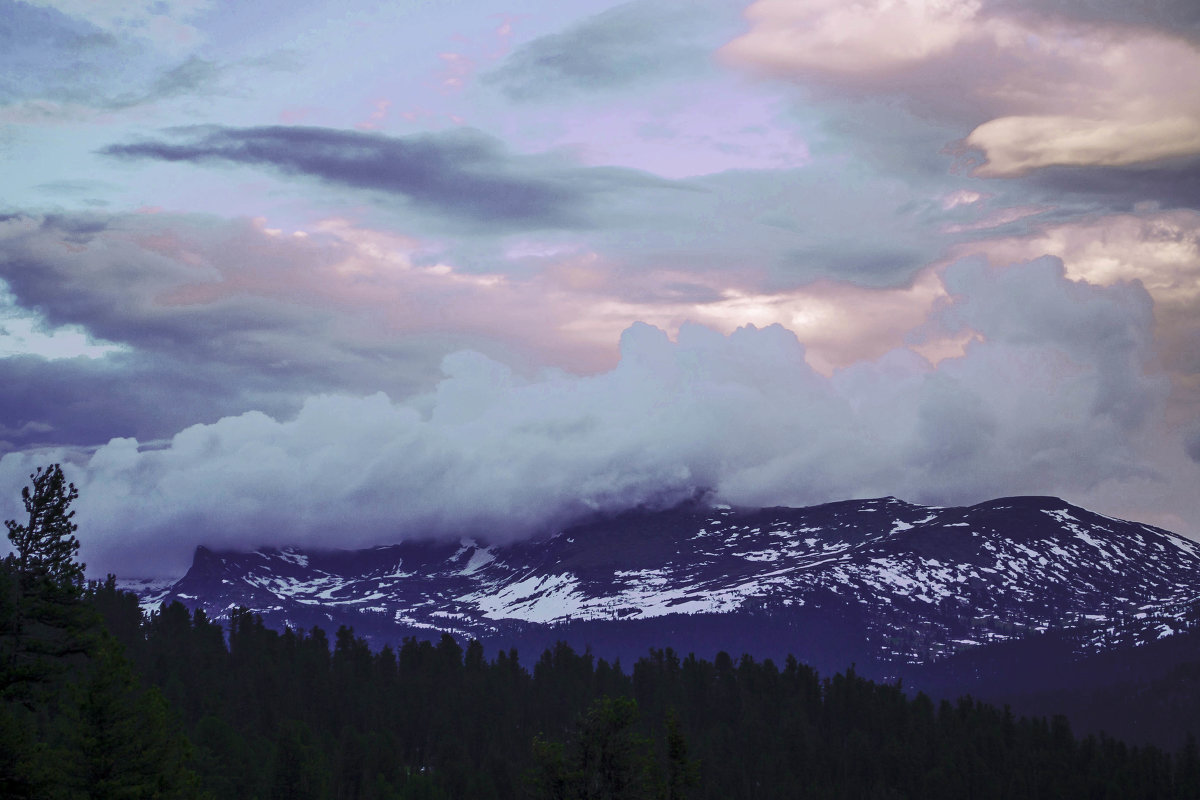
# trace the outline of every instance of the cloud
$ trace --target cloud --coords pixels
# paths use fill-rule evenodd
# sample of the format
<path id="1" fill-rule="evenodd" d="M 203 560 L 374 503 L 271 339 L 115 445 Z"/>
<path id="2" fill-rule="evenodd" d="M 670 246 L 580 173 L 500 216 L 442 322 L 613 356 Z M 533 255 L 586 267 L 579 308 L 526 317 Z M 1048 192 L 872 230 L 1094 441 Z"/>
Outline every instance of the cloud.
<path id="1" fill-rule="evenodd" d="M 945 177 L 924 170 L 904 181 L 866 168 L 846 170 L 840 157 L 790 169 L 732 170 L 680 180 L 665 180 L 636 170 L 581 166 L 563 154 L 516 155 L 485 135 L 469 130 L 397 138 L 351 131 L 280 127 L 244 129 L 195 129 L 182 134 L 183 142 L 154 141 L 108 147 L 109 155 L 172 161 L 245 163 L 269 167 L 290 176 L 314 178 L 333 186 L 364 190 L 381 199 L 380 214 L 394 216 L 386 224 L 431 235 L 448 233 L 446 257 L 462 270 L 495 272 L 506 268 L 496 257 L 506 243 L 494 237 L 514 234 L 551 240 L 555 247 L 597 252 L 632 275 L 648 271 L 724 271 L 731 262 L 771 274 L 777 286 L 793 287 L 819 278 L 849 279 L 862 285 L 902 286 L 946 247 L 941 229 L 948 217 L 937 197 Z M 958 209 L 950 217 L 973 216 L 973 209 Z"/>
<path id="2" fill-rule="evenodd" d="M 671 183 L 629 170 L 579 167 L 552 156 L 528 156 L 509 153 L 500 142 L 480 132 L 467 129 L 402 137 L 323 128 L 275 126 L 242 129 L 208 126 L 176 130 L 178 141 L 149 141 L 108 146 L 101 151 L 109 156 L 179 162 L 221 162 L 273 168 L 287 175 L 310 177 L 330 185 L 376 192 L 407 200 L 416 207 L 462 221 L 500 228 L 544 229 L 588 227 L 591 202 L 601 193 L 634 187 L 666 188 Z"/>
<path id="3" fill-rule="evenodd" d="M 742 504 L 806 504 L 849 497 L 891 494 L 927 502 L 966 502 L 1009 493 L 1083 493 L 1104 482 L 1144 479 L 1154 471 L 1135 448 L 1163 388 L 1142 372 L 1151 304 L 1136 284 L 1100 287 L 1066 281 L 1059 262 L 1043 260 L 998 271 L 965 261 L 945 272 L 956 296 L 932 323 L 953 330 L 966 325 L 980 335 L 961 355 L 935 367 L 905 349 L 824 377 L 811 368 L 795 335 L 781 327 L 742 328 L 728 335 L 685 324 L 674 342 L 660 329 L 637 323 L 622 334 L 620 363 L 609 371 L 586 377 L 551 371 L 527 378 L 476 352 L 459 352 L 442 361 L 443 378 L 431 393 L 400 402 L 377 396 L 312 396 L 293 417 L 248 413 L 186 428 L 159 445 L 117 438 L 91 454 L 71 457 L 71 478 L 81 486 L 80 519 L 85 558 L 98 571 L 181 570 L 195 544 L 238 547 L 287 542 L 317 546 L 359 547 L 409 537 L 478 536 L 499 541 L 544 531 L 594 511 L 613 511 L 641 504 L 668 505 L 708 489 L 720 500 Z M 0 484 L 18 487 L 31 466 L 60 454 L 21 452 L 0 458 Z"/>
<path id="4" fill-rule="evenodd" d="M 1184 443 L 1185 451 L 1190 458 L 1200 465 L 1200 427 L 1190 433 L 1186 438 Z"/>
<path id="5" fill-rule="evenodd" d="M 1193 108 L 1165 117 L 1166 108 L 1160 108 L 1142 118 L 1101 120 L 1073 115 L 1018 115 L 999 118 L 980 125 L 966 138 L 966 143 L 984 151 L 989 161 L 979 169 L 979 175 L 1005 177 L 1021 175 L 1040 167 L 1075 164 L 1119 166 L 1194 155 L 1200 151 L 1200 116 Z M 1194 66 L 1200 70 L 1200 58 L 1194 58 Z"/>
<path id="6" fill-rule="evenodd" d="M 73 118 L 81 115 L 122 110 L 192 94 L 210 92 L 215 88 L 224 70 L 214 62 L 195 55 L 176 55 L 148 50 L 144 45 L 49 8 L 37 8 L 32 4 L 0 0 L 0 101 L 4 121 L 41 122 Z"/>
<path id="7" fill-rule="evenodd" d="M 443 354 L 469 346 L 498 358 L 559 366 L 585 372 L 611 368 L 617 355 L 614 343 L 622 330 L 641 319 L 673 332 L 690 319 L 727 333 L 746 322 L 786 324 L 806 340 L 810 362 L 826 372 L 902 345 L 906 332 L 920 325 L 942 293 L 939 278 L 928 270 L 911 283 L 880 291 L 826 280 L 799 286 L 777 286 L 767 270 L 700 269 L 684 258 L 678 270 L 608 257 L 576 242 L 537 238 L 509 241 L 504 252 L 488 251 L 489 271 L 475 272 L 459 267 L 444 245 L 331 218 L 291 233 L 268 227 L 264 220 L 220 220 L 201 216 L 137 215 L 13 217 L 0 225 L 0 277 L 11 284 L 14 311 L 51 329 L 66 329 L 119 345 L 128 358 L 104 362 L 123 371 L 134 361 L 150 372 L 169 362 L 199 373 L 219 369 L 220 385 L 258 387 L 265 381 L 285 392 L 307 383 L 311 390 L 404 394 L 430 381 Z M 179 377 L 168 370 L 166 383 Z"/>
<path id="8" fill-rule="evenodd" d="M 790 289 L 824 278 L 877 287 L 907 285 L 921 269 L 941 256 L 947 243 L 940 229 L 948 217 L 934 193 L 940 187 L 920 177 L 901 179 L 859 166 L 846 170 L 842 157 L 819 159 L 803 167 L 784 170 L 734 170 L 678 182 L 697 191 L 673 194 L 669 203 L 651 192 L 630 194 L 605 209 L 601 227 L 589 238 L 589 246 L 614 262 L 624 265 L 632 279 L 646 271 L 669 271 L 727 275 L 735 282 L 751 276 L 769 289 Z"/>
<path id="9" fill-rule="evenodd" d="M 211 7 L 211 0 L 21 0 L 29 6 L 54 9 L 60 13 L 88 23 L 108 33 L 144 40 L 166 50 L 189 48 L 199 43 L 200 33 L 189 23 Z"/>
<path id="10" fill-rule="evenodd" d="M 1150 2 L 1129 2 L 1125 0 L 1089 0 L 1083 3 L 1076 0 L 990 0 L 987 5 L 994 10 L 1012 13 L 1031 13 L 1040 17 L 1047 16 L 1087 23 L 1115 24 L 1152 29 L 1165 33 L 1182 34 L 1200 38 L 1200 7 L 1190 0 L 1154 0 Z"/>
<path id="11" fill-rule="evenodd" d="M 1168 416 L 1173 419 L 1200 418 L 1200 212 L 1184 209 L 1154 210 L 1142 209 L 1131 213 L 1090 215 L 1066 221 L 1045 222 L 1019 235 L 993 238 L 960 246 L 957 254 L 984 253 L 993 265 L 1001 265 L 1047 253 L 1063 260 L 1069 278 L 1102 286 L 1114 286 L 1133 281 L 1144 288 L 1154 302 L 1154 358 L 1173 384 Z"/>
<path id="12" fill-rule="evenodd" d="M 1151 203 L 1162 208 L 1200 208 L 1200 160 L 1192 158 L 1156 167 L 1097 167 L 1093 166 L 1047 167 L 1013 183 L 1015 192 L 1052 201 L 1057 205 L 1085 204 L 1086 210 L 1094 211 L 1100 208 L 1113 211 L 1132 212 L 1141 204 Z"/>
<path id="13" fill-rule="evenodd" d="M 483 76 L 484 83 L 498 86 L 509 98 L 518 101 L 542 100 L 636 86 L 706 70 L 712 54 L 708 39 L 733 7 L 733 3 L 710 0 L 702 3 L 671 0 L 637 0 L 613 7 L 557 33 L 543 36 L 516 48 L 501 67 Z"/>
<path id="14" fill-rule="evenodd" d="M 304 388 L 295 381 L 254 375 L 225 365 L 175 361 L 157 354 L 125 353 L 99 359 L 79 358 L 51 360 L 30 355 L 0 357 L 0 382 L 7 387 L 0 397 L 0 418 L 5 419 L 6 430 L 0 433 L 0 453 L 52 447 L 84 452 L 117 436 L 136 437 L 146 443 L 169 437 L 182 428 L 199 421 L 213 422 L 224 416 L 240 414 L 251 408 L 261 408 L 280 415 L 296 413 Z"/>
<path id="15" fill-rule="evenodd" d="M 980 3 L 937 0 L 930 2 L 881 2 L 850 4 L 829 0 L 810 0 L 798 3 L 787 0 L 758 0 L 746 10 L 752 30 L 725 47 L 725 56 L 781 72 L 812 71 L 852 74 L 869 74 L 905 68 L 951 52 L 969 36 L 973 22 L 980 9 Z"/>
<path id="16" fill-rule="evenodd" d="M 1200 154 L 1200 103 L 1191 78 L 1200 72 L 1200 51 L 1195 43 L 1171 31 L 1120 22 L 1115 14 L 1100 14 L 1091 19 L 1005 5 L 939 0 L 880 0 L 850 5 L 832 0 L 759 0 L 746 11 L 752 29 L 721 50 L 725 59 L 770 74 L 858 93 L 903 96 L 914 107 L 972 128 L 963 143 L 987 155 L 976 174 L 986 177 L 1012 177 L 1055 165 L 1125 166 Z"/>
<path id="17" fill-rule="evenodd" d="M 372 252 L 372 247 L 404 245 L 402 237 L 353 243 L 335 233 L 305 237 L 275 235 L 252 221 L 157 215 L 13 217 L 0 223 L 0 277 L 8 283 L 15 308 L 29 312 L 50 330 L 66 327 L 120 346 L 120 351 L 100 358 L 48 360 L 31 356 L 0 359 L 5 384 L 4 419 L 46 421 L 54 430 L 37 441 L 84 445 L 100 444 L 115 435 L 165 436 L 189 423 L 260 407 L 277 414 L 294 411 L 305 394 L 318 391 L 410 393 L 430 382 L 444 353 L 467 346 L 488 347 L 468 329 L 408 328 L 387 323 L 387 313 L 402 321 L 412 304 L 404 289 L 419 290 L 424 279 L 425 322 L 438 315 L 437 286 L 452 296 L 455 286 L 472 284 L 455 275 L 412 269 L 380 295 L 388 274 L 406 268 L 401 254 Z"/>

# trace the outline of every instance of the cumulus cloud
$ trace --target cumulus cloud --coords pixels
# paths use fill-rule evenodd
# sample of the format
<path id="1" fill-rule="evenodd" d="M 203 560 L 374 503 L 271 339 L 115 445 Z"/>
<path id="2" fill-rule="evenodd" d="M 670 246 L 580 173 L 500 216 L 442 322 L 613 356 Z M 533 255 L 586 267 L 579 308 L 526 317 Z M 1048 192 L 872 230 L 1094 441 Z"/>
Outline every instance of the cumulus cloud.
<path id="1" fill-rule="evenodd" d="M 831 0 L 759 0 L 746 11 L 752 29 L 722 49 L 729 60 L 774 74 L 861 92 L 901 94 L 916 106 L 973 126 L 964 143 L 987 154 L 976 174 L 987 177 L 1013 177 L 1053 165 L 1123 166 L 1200 154 L 1200 104 L 1192 79 L 1200 70 L 1200 50 L 1194 42 L 1165 29 L 1125 23 L 1112 14 L 1089 19 L 1009 5 L 941 0 L 879 0 L 851 5 Z"/>
<path id="2" fill-rule="evenodd" d="M 1009 493 L 1083 492 L 1103 482 L 1152 476 L 1152 467 L 1137 455 L 1135 442 L 1163 388 L 1143 373 L 1142 357 L 1150 323 L 1150 302 L 1136 284 L 1099 287 L 1069 282 L 1057 260 L 1042 260 L 1000 271 L 967 261 L 946 270 L 954 298 L 935 322 L 948 330 L 968 327 L 978 335 L 961 357 L 944 360 L 936 367 L 904 348 L 824 377 L 806 364 L 804 346 L 782 326 L 742 328 L 727 336 L 698 325 L 684 325 L 674 341 L 659 329 L 637 323 L 622 334 L 620 363 L 610 371 L 586 377 L 550 371 L 528 379 L 476 352 L 450 355 L 434 392 L 400 402 L 385 397 L 312 396 L 293 418 L 251 412 L 184 429 L 160 445 L 119 438 L 71 462 L 71 477 L 81 486 L 80 519 L 86 559 L 99 571 L 181 570 L 196 543 L 240 548 L 276 542 L 350 548 L 414 537 L 511 538 L 548 530 L 591 512 L 668 505 L 701 492 L 735 504 L 806 504 L 848 497 L 893 494 L 918 501 L 963 502 Z M 32 465 L 63 454 L 22 452 L 0 458 L 0 483 L 18 487 Z"/>
<path id="3" fill-rule="evenodd" d="M 1157 356 L 1175 380 L 1182 400 L 1200 414 L 1200 391 L 1193 387 L 1200 375 L 1200 283 L 1200 212 L 1178 209 L 1169 211 L 1143 210 L 1131 213 L 1090 215 L 1067 222 L 1046 223 L 1022 235 L 989 239 L 959 247 L 960 253 L 985 253 L 993 264 L 1004 264 L 1046 253 L 1063 259 L 1069 277 L 1104 286 L 1137 280 L 1154 300 L 1155 331 Z"/>

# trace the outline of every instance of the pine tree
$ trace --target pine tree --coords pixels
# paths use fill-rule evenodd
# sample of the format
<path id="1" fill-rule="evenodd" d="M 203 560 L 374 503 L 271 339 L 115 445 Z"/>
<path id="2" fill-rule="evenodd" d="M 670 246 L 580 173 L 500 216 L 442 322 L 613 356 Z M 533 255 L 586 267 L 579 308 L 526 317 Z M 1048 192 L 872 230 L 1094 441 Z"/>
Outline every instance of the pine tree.
<path id="1" fill-rule="evenodd" d="M 33 485 L 22 488 L 22 500 L 29 517 L 27 525 L 20 525 L 14 520 L 7 520 L 8 536 L 16 552 L 15 557 L 20 574 L 29 576 L 29 580 L 47 583 L 59 587 L 81 589 L 85 565 L 74 560 L 80 545 L 74 534 L 78 526 L 72 522 L 75 512 L 68 509 L 71 503 L 78 498 L 78 492 L 73 483 L 66 483 L 60 464 L 53 464 L 46 468 L 39 468 L 29 476 Z"/>
<path id="2" fill-rule="evenodd" d="M 74 511 L 68 507 L 79 496 L 75 486 L 66 481 L 59 464 L 54 464 L 30 474 L 31 486 L 24 487 L 21 494 L 28 519 L 24 525 L 12 520 L 4 521 L 14 552 L 4 559 L 5 578 L 0 584 L 4 592 L 4 623 L 5 648 L 0 666 L 0 692 L 9 693 L 16 688 L 46 681 L 61 667 L 65 658 L 86 652 L 90 644 L 89 630 L 94 628 L 94 616 L 81 601 L 84 565 L 76 560 L 79 543 L 75 535 Z"/>

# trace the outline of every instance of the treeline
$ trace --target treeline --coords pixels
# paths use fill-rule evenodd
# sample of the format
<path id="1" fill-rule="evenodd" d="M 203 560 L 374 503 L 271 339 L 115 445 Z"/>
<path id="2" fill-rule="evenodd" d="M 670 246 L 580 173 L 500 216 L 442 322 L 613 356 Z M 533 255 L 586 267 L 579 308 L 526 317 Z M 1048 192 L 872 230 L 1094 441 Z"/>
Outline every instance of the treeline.
<path id="1" fill-rule="evenodd" d="M 194 747 L 191 768 L 211 795 L 222 798 L 515 798 L 519 797 L 866 798 L 1194 798 L 1200 796 L 1200 761 L 1194 743 L 1173 757 L 1156 748 L 1132 748 L 1109 738 L 1075 738 L 1065 719 L 1026 719 L 968 699 L 936 704 L 923 695 L 910 698 L 897 686 L 875 684 L 849 672 L 824 679 L 791 658 L 781 665 L 720 654 L 712 661 L 655 650 L 626 670 L 561 644 L 545 652 L 526 670 L 512 651 L 487 659 L 478 641 L 462 647 L 450 636 L 372 651 L 346 627 L 329 640 L 321 630 L 275 632 L 245 611 L 235 613 L 227 630 L 176 603 L 142 620 L 134 598 L 109 583 L 91 588 L 88 597 L 116 634 L 143 680 L 161 690 Z"/>
<path id="2" fill-rule="evenodd" d="M 479 642 L 407 640 L 374 652 L 351 629 L 274 632 L 248 611 L 235 611 L 227 628 L 176 603 L 144 618 L 133 595 L 118 590 L 114 580 L 84 586 L 69 522 L 32 513 L 28 525 L 9 524 L 16 551 L 0 568 L 0 797 L 52 798 L 505 798 L 1200 798 L 1200 760 L 1193 740 L 1178 754 L 1128 746 L 1108 738 L 1075 738 L 1065 719 L 1025 719 L 968 699 L 946 704 L 862 679 L 851 670 L 825 679 L 789 657 L 782 665 L 719 653 L 712 661 L 655 649 L 628 670 L 559 643 L 526 668 L 513 650 L 487 658 Z M 43 485 L 44 495 L 70 497 L 59 476 Z M 57 549 L 35 544 L 38 539 L 69 542 Z"/>

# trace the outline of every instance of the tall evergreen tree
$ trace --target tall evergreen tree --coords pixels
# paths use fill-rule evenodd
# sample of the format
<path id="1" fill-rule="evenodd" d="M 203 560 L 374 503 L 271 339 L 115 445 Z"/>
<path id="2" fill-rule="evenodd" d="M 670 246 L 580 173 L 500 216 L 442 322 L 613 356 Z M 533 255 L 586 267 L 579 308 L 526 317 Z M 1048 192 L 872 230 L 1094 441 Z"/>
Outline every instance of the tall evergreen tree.
<path id="1" fill-rule="evenodd" d="M 74 534 L 78 527 L 72 520 L 76 512 L 69 509 L 70 504 L 79 497 L 74 483 L 67 483 L 59 463 L 45 468 L 40 467 L 30 475 L 31 485 L 23 488 L 21 493 L 24 506 L 28 515 L 28 522 L 22 525 L 13 520 L 7 520 L 8 537 L 16 551 L 14 555 L 19 571 L 30 579 L 77 589 L 81 587 L 85 565 L 75 560 L 80 545 Z"/>
<path id="2" fill-rule="evenodd" d="M 59 464 L 39 469 L 30 475 L 31 485 L 23 488 L 21 494 L 28 519 L 23 525 L 14 520 L 6 520 L 7 535 L 14 551 L 4 561 L 5 575 L 0 587 L 5 593 L 3 608 L 5 648 L 0 673 L 0 691 L 7 694 L 10 690 L 45 681 L 61 667 L 66 657 L 85 653 L 89 645 L 89 629 L 94 627 L 94 614 L 80 600 L 85 565 L 76 560 L 79 544 L 70 504 L 79 496 L 75 486 L 66 481 Z"/>

